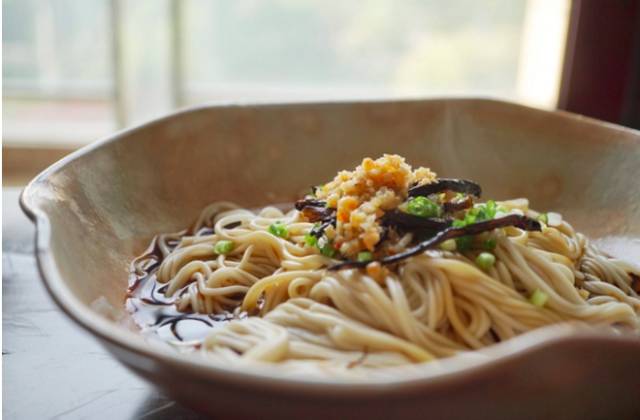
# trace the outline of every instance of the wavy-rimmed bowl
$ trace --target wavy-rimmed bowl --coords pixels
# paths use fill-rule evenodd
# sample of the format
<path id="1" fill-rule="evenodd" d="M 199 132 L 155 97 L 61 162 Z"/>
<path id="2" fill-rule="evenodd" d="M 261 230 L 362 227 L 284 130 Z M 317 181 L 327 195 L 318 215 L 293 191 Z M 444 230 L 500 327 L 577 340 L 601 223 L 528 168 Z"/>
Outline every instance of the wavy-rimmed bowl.
<path id="1" fill-rule="evenodd" d="M 461 99 L 443 100 L 229 106 L 210 106 L 187 110 L 120 133 L 78 151 L 44 171 L 27 186 L 21 198 L 22 208 L 37 226 L 36 249 L 41 276 L 52 297 L 69 316 L 98 339 L 120 362 L 185 404 L 213 415 L 255 418 L 403 418 L 537 418 L 547 416 L 567 418 L 615 418 L 640 416 L 640 341 L 635 337 L 569 326 L 543 328 L 485 350 L 477 357 L 448 359 L 436 364 L 421 366 L 396 377 L 356 381 L 290 376 L 273 367 L 247 369 L 217 365 L 193 356 L 186 356 L 144 339 L 126 326 L 124 304 L 128 265 L 156 233 L 176 231 L 190 224 L 205 205 L 216 200 L 231 200 L 248 207 L 291 201 L 311 185 L 330 178 L 339 169 L 352 167 L 364 157 L 390 152 L 406 156 L 412 164 L 429 166 L 440 175 L 477 179 L 491 198 L 527 196 L 536 209 L 561 211 L 574 225 L 602 243 L 611 253 L 636 262 L 640 261 L 640 132 L 562 112 L 548 112 L 493 100 Z"/>

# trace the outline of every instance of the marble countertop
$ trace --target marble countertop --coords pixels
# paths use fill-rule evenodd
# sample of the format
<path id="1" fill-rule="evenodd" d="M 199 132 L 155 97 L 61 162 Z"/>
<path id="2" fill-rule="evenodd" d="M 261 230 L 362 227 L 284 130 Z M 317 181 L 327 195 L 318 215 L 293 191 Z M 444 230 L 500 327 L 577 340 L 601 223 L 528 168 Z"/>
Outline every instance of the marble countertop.
<path id="1" fill-rule="evenodd" d="M 2 291 L 3 325 L 2 344 L 3 417 L 9 419 L 199 419 L 199 415 L 166 397 L 118 363 L 91 337 L 65 316 L 48 295 L 39 277 L 34 256 L 34 228 L 18 206 L 19 188 L 4 188 L 2 195 L 3 234 L 2 243 Z"/>

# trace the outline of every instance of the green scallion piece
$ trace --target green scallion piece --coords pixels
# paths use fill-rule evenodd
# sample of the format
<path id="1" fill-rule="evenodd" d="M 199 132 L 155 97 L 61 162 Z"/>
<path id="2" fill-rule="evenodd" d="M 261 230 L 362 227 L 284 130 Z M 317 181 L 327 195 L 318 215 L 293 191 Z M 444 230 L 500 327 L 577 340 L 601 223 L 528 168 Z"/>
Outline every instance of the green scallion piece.
<path id="1" fill-rule="evenodd" d="M 321 246 L 320 249 L 321 254 L 327 257 L 332 258 L 334 257 L 337 251 L 336 250 L 332 245 L 332 244 L 328 242 Z"/>
<path id="2" fill-rule="evenodd" d="M 362 251 L 357 254 L 357 261 L 360 262 L 367 262 L 372 260 L 373 258 L 373 254 L 370 252 L 366 251 Z"/>
<path id="3" fill-rule="evenodd" d="M 281 222 L 279 221 L 274 223 L 269 226 L 268 231 L 272 234 L 278 237 L 285 238 L 287 238 L 289 233 L 287 227 Z"/>
<path id="4" fill-rule="evenodd" d="M 498 210 L 498 207 L 495 201 L 491 200 L 488 200 L 485 204 L 485 214 L 488 220 L 489 219 L 494 219 L 496 214 Z"/>
<path id="5" fill-rule="evenodd" d="M 529 299 L 530 303 L 531 303 L 536 306 L 541 307 L 545 306 L 545 305 L 548 300 L 548 295 L 539 289 L 536 289 L 532 294 Z"/>
<path id="6" fill-rule="evenodd" d="M 461 228 L 466 226 L 466 221 L 457 219 L 452 222 L 452 226 L 456 228 Z"/>
<path id="7" fill-rule="evenodd" d="M 484 240 L 482 245 L 483 249 L 488 250 L 490 251 L 495 249 L 497 245 L 497 242 L 495 238 L 489 238 L 485 240 Z"/>
<path id="8" fill-rule="evenodd" d="M 481 269 L 486 271 L 490 269 L 495 263 L 496 260 L 494 255 L 490 253 L 486 252 L 482 252 L 476 257 L 475 261 L 476 265 L 481 268 Z"/>
<path id="9" fill-rule="evenodd" d="M 447 251 L 453 252 L 457 250 L 456 240 L 454 239 L 448 239 L 440 244 L 440 249 Z"/>
<path id="10" fill-rule="evenodd" d="M 316 236 L 309 233 L 307 233 L 304 238 L 305 244 L 310 247 L 313 247 L 317 245 L 318 238 Z"/>
<path id="11" fill-rule="evenodd" d="M 473 242 L 473 238 L 474 237 L 466 235 L 468 236 L 463 236 L 455 239 L 456 243 L 456 247 L 458 251 L 462 252 L 471 249 Z"/>
<path id="12" fill-rule="evenodd" d="M 537 219 L 538 221 L 544 223 L 545 225 L 548 224 L 548 217 L 547 213 L 543 213 L 539 215 Z"/>
<path id="13" fill-rule="evenodd" d="M 410 199 L 407 205 L 407 213 L 417 216 L 426 218 L 439 216 L 441 212 L 440 206 L 433 201 L 427 198 L 428 197 L 418 196 Z"/>
<path id="14" fill-rule="evenodd" d="M 219 255 L 223 255 L 228 253 L 232 251 L 235 246 L 234 242 L 229 240 L 219 240 L 214 246 L 214 252 Z"/>

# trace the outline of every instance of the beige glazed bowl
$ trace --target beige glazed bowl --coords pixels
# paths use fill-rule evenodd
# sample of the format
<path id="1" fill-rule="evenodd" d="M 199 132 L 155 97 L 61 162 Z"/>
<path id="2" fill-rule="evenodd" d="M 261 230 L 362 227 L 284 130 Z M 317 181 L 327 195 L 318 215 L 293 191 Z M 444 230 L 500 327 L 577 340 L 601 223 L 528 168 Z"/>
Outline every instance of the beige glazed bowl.
<path id="1" fill-rule="evenodd" d="M 459 99 L 445 100 L 231 106 L 211 106 L 184 111 L 120 133 L 82 149 L 50 167 L 29 184 L 21 198 L 22 207 L 37 226 L 37 257 L 42 277 L 53 298 L 68 315 L 98 339 L 123 364 L 183 403 L 220 418 L 322 419 L 527 418 L 640 418 L 640 340 L 635 337 L 568 326 L 544 328 L 492 347 L 473 358 L 453 358 L 420 367 L 393 378 L 354 381 L 288 376 L 276 368 L 246 369 L 217 365 L 194 355 L 181 355 L 132 331 L 126 324 L 124 304 L 130 260 L 141 253 L 155 234 L 187 228 L 206 204 L 218 200 L 230 200 L 249 207 L 293 201 L 304 190 L 332 177 L 338 169 L 354 167 L 364 156 L 376 157 L 386 152 L 404 155 L 411 164 L 429 166 L 441 176 L 468 178 L 483 184 L 486 198 L 528 197 L 535 209 L 556 211 L 600 243 L 610 253 L 638 263 L 640 259 L 640 132 L 561 112 L 548 112 L 491 100 Z"/>

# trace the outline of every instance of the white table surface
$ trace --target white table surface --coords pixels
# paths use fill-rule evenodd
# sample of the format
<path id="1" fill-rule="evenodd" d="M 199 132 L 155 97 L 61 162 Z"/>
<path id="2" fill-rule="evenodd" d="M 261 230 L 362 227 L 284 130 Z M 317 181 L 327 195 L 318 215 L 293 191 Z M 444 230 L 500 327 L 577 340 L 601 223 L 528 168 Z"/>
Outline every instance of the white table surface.
<path id="1" fill-rule="evenodd" d="M 3 188 L 2 199 L 3 230 L 2 249 L 3 270 L 2 275 L 2 327 L 2 378 L 3 418 L 10 419 L 199 419 L 199 415 L 162 395 L 150 385 L 133 374 L 115 360 L 88 334 L 66 317 L 48 295 L 39 277 L 34 256 L 34 228 L 18 206 L 19 188 Z"/>

